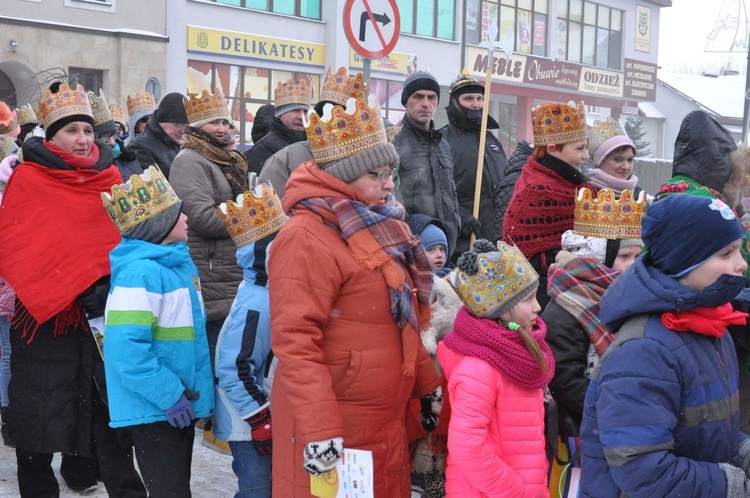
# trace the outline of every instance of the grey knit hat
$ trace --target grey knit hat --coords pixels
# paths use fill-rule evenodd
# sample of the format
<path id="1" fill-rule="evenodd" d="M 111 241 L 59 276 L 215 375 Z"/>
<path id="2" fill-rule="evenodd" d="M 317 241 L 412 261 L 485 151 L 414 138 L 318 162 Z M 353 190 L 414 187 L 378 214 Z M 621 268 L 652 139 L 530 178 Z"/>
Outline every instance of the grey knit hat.
<path id="1" fill-rule="evenodd" d="M 383 166 L 388 165 L 393 166 L 399 161 L 399 157 L 394 146 L 390 143 L 386 143 L 377 145 L 367 148 L 361 152 L 345 158 L 318 165 L 323 170 L 346 183 L 351 183 L 366 173 Z"/>
<path id="2" fill-rule="evenodd" d="M 121 235 L 128 238 L 142 240 L 156 244 L 160 244 L 167 237 L 174 227 L 179 219 L 183 200 L 179 200 L 178 202 L 159 213 L 124 231 Z"/>
<path id="3" fill-rule="evenodd" d="M 439 100 L 440 92 L 440 87 L 438 82 L 432 74 L 424 71 L 418 71 L 408 76 L 404 82 L 404 84 L 401 96 L 401 103 L 405 106 L 408 99 L 414 92 L 421 90 L 430 90 L 435 92 Z"/>

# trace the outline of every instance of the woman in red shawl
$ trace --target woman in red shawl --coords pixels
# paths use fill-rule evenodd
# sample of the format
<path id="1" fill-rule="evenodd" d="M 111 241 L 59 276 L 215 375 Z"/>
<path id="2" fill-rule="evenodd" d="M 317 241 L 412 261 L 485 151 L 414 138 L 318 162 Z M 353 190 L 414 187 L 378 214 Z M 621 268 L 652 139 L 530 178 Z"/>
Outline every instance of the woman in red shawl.
<path id="1" fill-rule="evenodd" d="M 575 192 L 589 179 L 579 169 L 589 157 L 587 150 L 588 139 L 584 104 L 546 102 L 532 109 L 534 148 L 518 179 L 504 219 L 503 232 L 505 241 L 518 247 L 540 276 L 540 284 L 537 291 L 537 300 L 543 310 L 549 301 L 547 294 L 547 271 L 561 248 L 561 237 L 564 232 L 573 228 Z"/>
<path id="2" fill-rule="evenodd" d="M 57 452 L 84 457 L 92 457 L 92 441 L 96 438 L 100 453 L 110 453 L 111 446 L 104 447 L 104 435 L 118 449 L 115 435 L 107 428 L 108 414 L 94 380 L 95 367 L 102 365 L 87 318 L 102 316 L 109 288 L 109 252 L 120 240 L 119 233 L 102 207 L 101 194 L 122 181 L 109 146 L 94 139 L 94 119 L 84 89 L 78 84 L 74 90 L 66 84 L 54 83 L 44 94 L 38 105 L 39 117 L 45 128 L 45 138 L 33 137 L 24 142 L 22 150 L 23 159 L 8 179 L 0 211 L 0 273 L 17 295 L 10 334 L 12 354 L 7 418 L 11 438 L 16 445 L 20 497 L 58 496 L 59 487 L 51 466 L 53 453 Z M 121 495 L 129 489 L 136 496 L 147 496 L 134 470 L 129 448 L 117 462 L 102 460 L 102 477 L 111 495 Z M 63 476 L 72 471 L 64 460 L 60 470 Z M 79 482 L 82 491 L 97 484 Z"/>

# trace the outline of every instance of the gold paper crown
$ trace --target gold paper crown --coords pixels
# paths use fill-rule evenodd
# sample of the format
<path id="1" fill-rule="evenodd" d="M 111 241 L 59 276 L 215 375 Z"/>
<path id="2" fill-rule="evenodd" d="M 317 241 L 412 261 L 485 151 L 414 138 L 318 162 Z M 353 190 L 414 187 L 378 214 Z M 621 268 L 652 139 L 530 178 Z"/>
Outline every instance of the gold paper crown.
<path id="1" fill-rule="evenodd" d="M 296 84 L 293 79 L 289 79 L 286 83 L 279 82 L 275 90 L 274 99 L 274 104 L 276 108 L 286 105 L 293 104 L 300 104 L 310 106 L 313 104 L 313 97 L 312 88 L 305 79 L 299 80 Z"/>
<path id="2" fill-rule="evenodd" d="M 358 73 L 351 77 L 348 76 L 345 67 L 340 67 L 333 75 L 330 68 L 329 66 L 321 92 L 320 101 L 329 101 L 340 105 L 345 106 L 349 98 L 366 98 L 367 87 L 362 73 Z"/>
<path id="3" fill-rule="evenodd" d="M 479 86 L 480 88 L 484 88 L 484 85 L 478 81 L 475 77 L 470 74 L 466 68 L 464 68 L 459 76 L 454 79 L 450 86 L 449 95 L 453 95 L 454 92 L 459 89 L 468 86 Z"/>
<path id="4" fill-rule="evenodd" d="M 560 110 L 560 114 L 556 115 L 548 108 L 543 109 L 541 116 L 535 117 L 535 109 L 532 109 L 533 133 L 535 146 L 545 146 L 551 144 L 563 144 L 575 142 L 587 139 L 587 127 L 584 103 L 581 101 L 576 105 L 572 101 L 567 104 L 562 104 Z"/>
<path id="5" fill-rule="evenodd" d="M 257 183 L 257 178 L 253 176 L 250 181 L 251 190 L 239 195 L 236 202 L 230 200 L 217 207 L 220 217 L 225 224 L 230 235 L 237 247 L 242 247 L 261 239 L 278 231 L 288 218 L 283 210 L 281 202 L 271 185 L 264 183 Z"/>
<path id="6" fill-rule="evenodd" d="M 56 94 L 49 89 L 45 90 L 44 94 L 38 102 L 36 115 L 41 121 L 45 129 L 49 128 L 51 124 L 63 118 L 74 115 L 84 115 L 93 117 L 89 102 L 84 89 L 80 84 L 76 84 L 75 89 L 71 89 L 67 83 L 61 83 Z"/>
<path id="7" fill-rule="evenodd" d="M 221 119 L 225 119 L 230 120 L 226 102 L 223 94 L 219 91 L 215 94 L 211 94 L 208 90 L 203 90 L 200 95 L 191 93 L 188 98 L 183 97 L 183 101 L 188 119 L 190 124 L 199 127 L 214 120 Z"/>
<path id="8" fill-rule="evenodd" d="M 128 115 L 124 108 L 121 106 L 110 105 L 109 108 L 112 118 L 115 122 L 121 124 L 127 129 L 128 125 L 129 127 L 128 120 Z"/>
<path id="9" fill-rule="evenodd" d="M 98 97 L 91 91 L 87 92 L 87 94 L 94 119 L 94 124 L 97 125 L 113 120 L 105 97 L 102 90 L 100 88 L 100 93 Z"/>
<path id="10" fill-rule="evenodd" d="M 539 278 L 537 273 L 518 248 L 501 241 L 497 243 L 497 251 L 482 253 L 477 254 L 476 264 L 477 272 L 473 274 L 469 274 L 459 269 L 450 274 L 449 281 L 472 315 L 476 317 L 495 317 L 498 313 L 513 307 L 521 297 L 525 296 L 535 288 Z"/>
<path id="11" fill-rule="evenodd" d="M 574 221 L 573 231 L 580 235 L 608 239 L 636 239 L 641 238 L 641 220 L 645 213 L 648 203 L 644 192 L 636 199 L 632 190 L 624 190 L 617 200 L 617 194 L 610 190 L 599 190 L 595 198 L 590 188 L 582 188 L 578 191 L 575 202 Z"/>
<path id="12" fill-rule="evenodd" d="M 0 161 L 11 155 L 16 155 L 19 153 L 19 149 L 14 139 L 7 135 L 0 135 Z"/>
<path id="13" fill-rule="evenodd" d="M 144 92 L 143 96 L 137 92 L 134 97 L 127 95 L 127 106 L 128 114 L 131 116 L 141 111 L 150 111 L 152 114 L 156 109 L 154 97 L 149 92 Z"/>
<path id="14" fill-rule="evenodd" d="M 33 123 L 37 124 L 38 123 L 36 115 L 33 109 L 30 104 L 26 104 L 19 108 L 16 109 L 16 113 L 19 125 L 22 126 L 26 124 Z"/>
<path id="15" fill-rule="evenodd" d="M 180 201 L 178 197 L 160 170 L 154 166 L 150 166 L 147 170 L 139 175 L 132 175 L 127 183 L 112 186 L 112 194 L 105 193 L 101 194 L 104 206 L 121 233 L 158 214 Z"/>
<path id="16" fill-rule="evenodd" d="M 355 109 L 354 114 L 348 114 L 343 107 L 336 105 L 331 111 L 330 119 L 324 122 L 317 113 L 311 113 L 309 123 L 306 130 L 314 161 L 319 164 L 349 157 L 371 147 L 387 143 L 387 138 L 377 98 L 373 97 L 374 101 L 373 107 L 368 106 L 366 101 L 360 98 L 355 101 Z"/>

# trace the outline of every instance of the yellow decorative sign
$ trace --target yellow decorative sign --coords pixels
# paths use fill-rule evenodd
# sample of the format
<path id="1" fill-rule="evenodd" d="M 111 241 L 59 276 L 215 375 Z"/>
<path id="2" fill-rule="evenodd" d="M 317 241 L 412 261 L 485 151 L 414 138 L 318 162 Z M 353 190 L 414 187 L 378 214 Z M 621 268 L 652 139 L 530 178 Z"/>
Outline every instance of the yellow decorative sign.
<path id="1" fill-rule="evenodd" d="M 407 76 L 416 70 L 417 59 L 415 54 L 392 52 L 385 57 L 375 60 L 371 60 L 371 71 L 384 73 L 395 74 L 402 76 Z M 349 68 L 355 70 L 361 71 L 364 66 L 364 58 L 360 55 L 350 48 L 349 61 Z"/>
<path id="2" fill-rule="evenodd" d="M 187 34 L 188 38 L 187 48 L 189 53 L 204 53 L 229 56 L 255 60 L 269 60 L 309 66 L 325 67 L 325 45 L 295 40 L 261 36 L 245 33 L 219 30 L 189 25 Z"/>

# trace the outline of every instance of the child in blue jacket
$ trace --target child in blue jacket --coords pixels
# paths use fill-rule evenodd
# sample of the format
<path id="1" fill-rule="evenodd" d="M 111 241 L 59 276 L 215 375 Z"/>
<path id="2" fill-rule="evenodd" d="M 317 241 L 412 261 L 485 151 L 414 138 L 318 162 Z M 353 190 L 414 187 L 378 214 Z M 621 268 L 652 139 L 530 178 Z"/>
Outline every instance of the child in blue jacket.
<path id="1" fill-rule="evenodd" d="M 180 211 L 182 204 L 160 171 L 153 166 L 140 175 L 133 175 L 128 183 L 112 186 L 112 195 L 102 194 L 105 207 L 122 234 L 122 241 L 110 253 L 112 284 L 106 305 L 103 350 L 111 426 L 127 430 L 132 437 L 139 469 L 150 496 L 189 496 L 194 426 L 193 419 L 212 416 L 214 402 L 214 394 L 205 325 L 206 318 L 197 270 L 190 257 L 187 245 L 187 216 Z"/>
<path id="2" fill-rule="evenodd" d="M 250 183 L 251 191 L 243 193 L 234 204 L 231 200 L 219 207 L 220 215 L 237 247 L 237 264 L 243 268 L 244 276 L 229 314 L 219 334 L 215 359 L 215 369 L 218 382 L 216 389 L 216 408 L 214 416 L 214 433 L 217 438 L 228 441 L 233 457 L 232 467 L 238 479 L 239 491 L 234 498 L 259 498 L 271 496 L 272 431 L 269 394 L 270 386 L 263 388 L 272 358 L 271 350 L 268 281 L 266 261 L 271 243 L 287 218 L 276 194 L 268 184 L 256 184 L 253 174 Z"/>

